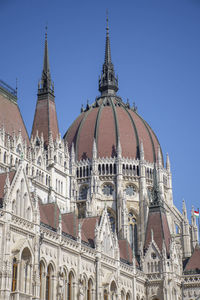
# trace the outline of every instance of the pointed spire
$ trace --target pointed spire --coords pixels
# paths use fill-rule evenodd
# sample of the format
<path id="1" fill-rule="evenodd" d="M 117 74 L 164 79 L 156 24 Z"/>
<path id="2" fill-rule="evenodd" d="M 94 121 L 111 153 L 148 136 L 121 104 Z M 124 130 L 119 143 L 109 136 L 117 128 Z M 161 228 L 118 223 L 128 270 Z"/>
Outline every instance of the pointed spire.
<path id="1" fill-rule="evenodd" d="M 171 172 L 170 163 L 170 161 L 168 153 L 167 152 L 166 164 L 166 168 L 168 172 Z"/>
<path id="2" fill-rule="evenodd" d="M 162 206 L 163 208 L 163 202 L 160 189 L 159 188 L 157 177 L 157 171 L 155 165 L 154 167 L 153 176 L 154 174 L 152 193 L 151 191 L 150 207 L 160 207 Z"/>
<path id="3" fill-rule="evenodd" d="M 75 154 L 74 143 L 72 143 L 71 150 L 71 161 L 74 162 L 75 160 Z"/>
<path id="4" fill-rule="evenodd" d="M 94 137 L 93 146 L 93 152 L 92 153 L 93 159 L 97 159 L 97 149 L 96 140 Z"/>
<path id="5" fill-rule="evenodd" d="M 49 61 L 48 48 L 47 31 L 47 27 L 46 25 L 45 40 L 44 54 L 43 67 L 41 81 L 40 80 L 39 86 L 38 93 L 42 93 L 51 91 L 51 93 L 54 93 L 54 89 L 53 84 L 51 80 L 50 68 Z"/>
<path id="6" fill-rule="evenodd" d="M 120 139 L 120 137 L 118 137 L 117 151 L 117 156 L 118 158 L 122 157 L 122 149 Z"/>
<path id="7" fill-rule="evenodd" d="M 104 63 L 103 65 L 101 77 L 99 80 L 99 91 L 100 91 L 102 95 L 115 95 L 115 94 L 118 90 L 118 80 L 115 76 L 114 67 L 112 63 L 111 56 L 110 42 L 109 33 L 108 19 L 108 15 L 107 14 L 106 23 L 107 21 L 106 32 L 106 37 L 105 56 Z"/>
<path id="8" fill-rule="evenodd" d="M 143 160 L 144 160 L 144 151 L 143 142 L 141 139 L 140 146 L 140 159 Z"/>
<path id="9" fill-rule="evenodd" d="M 183 198 L 182 207 L 182 211 L 184 219 L 187 219 L 187 211 L 185 201 Z"/>
<path id="10" fill-rule="evenodd" d="M 162 163 L 161 152 L 160 147 L 158 147 L 157 158 L 157 162 L 159 167 L 162 167 Z"/>

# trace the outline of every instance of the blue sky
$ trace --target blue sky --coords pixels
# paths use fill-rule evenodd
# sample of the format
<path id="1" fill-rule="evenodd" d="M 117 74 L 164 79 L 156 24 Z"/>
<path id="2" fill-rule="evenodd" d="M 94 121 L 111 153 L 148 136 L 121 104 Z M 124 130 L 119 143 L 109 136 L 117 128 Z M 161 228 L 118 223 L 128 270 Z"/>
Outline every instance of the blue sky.
<path id="1" fill-rule="evenodd" d="M 91 104 L 98 94 L 98 77 L 100 73 L 104 57 L 105 37 L 105 23 L 106 8 L 109 12 L 109 17 L 112 59 L 119 78 L 119 94 L 125 101 L 128 97 L 131 103 L 135 101 L 139 113 L 151 126 L 158 136 L 164 156 L 169 153 L 172 168 L 174 201 L 180 210 L 184 197 L 189 212 L 193 204 L 196 208 L 200 206 L 199 188 L 200 184 L 200 141 L 199 137 L 200 89 L 200 0 L 132 0 L 128 1 L 106 0 L 99 1 L 41 0 L 0 0 L 0 24 L 1 32 L 0 55 L 0 78 L 15 88 L 16 76 L 18 80 L 18 87 L 19 105 L 30 135 L 37 96 L 37 85 L 41 75 L 43 60 L 45 26 L 48 25 L 48 36 L 51 74 L 55 84 L 56 103 L 60 129 L 62 136 L 74 119 L 79 115 L 81 104 L 86 105 L 87 99 Z"/>

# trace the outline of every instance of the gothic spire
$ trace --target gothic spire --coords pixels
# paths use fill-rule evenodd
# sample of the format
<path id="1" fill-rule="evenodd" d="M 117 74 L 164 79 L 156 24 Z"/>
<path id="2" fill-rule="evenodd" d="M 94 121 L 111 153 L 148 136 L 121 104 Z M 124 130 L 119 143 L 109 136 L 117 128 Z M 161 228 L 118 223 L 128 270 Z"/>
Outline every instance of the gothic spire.
<path id="1" fill-rule="evenodd" d="M 101 77 L 99 80 L 99 90 L 103 96 L 106 95 L 115 95 L 115 94 L 118 90 L 118 80 L 115 76 L 114 67 L 112 63 L 111 56 L 110 41 L 109 34 L 108 17 L 107 15 L 106 37 L 105 56 L 104 64 L 103 65 Z"/>
<path id="2" fill-rule="evenodd" d="M 151 192 L 150 207 L 159 207 L 163 206 L 163 202 L 160 190 L 158 184 L 157 175 L 157 171 L 155 166 L 154 165 L 153 176 L 154 174 L 153 183 L 153 187 Z"/>
<path id="3" fill-rule="evenodd" d="M 47 28 L 46 26 L 45 39 L 44 55 L 43 66 L 42 75 L 41 80 L 39 84 L 39 87 L 38 92 L 41 93 L 49 92 L 49 90 L 52 94 L 54 91 L 53 83 L 51 80 L 50 67 L 49 62 L 48 47 L 47 32 Z"/>

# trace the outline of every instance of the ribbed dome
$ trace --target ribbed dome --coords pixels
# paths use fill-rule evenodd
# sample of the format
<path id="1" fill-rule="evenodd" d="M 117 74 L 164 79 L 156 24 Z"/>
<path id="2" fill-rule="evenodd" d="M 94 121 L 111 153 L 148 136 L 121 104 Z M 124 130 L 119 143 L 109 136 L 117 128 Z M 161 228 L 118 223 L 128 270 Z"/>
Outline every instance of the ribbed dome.
<path id="1" fill-rule="evenodd" d="M 88 159 L 87 158 L 91 159 L 94 139 L 96 140 L 97 150 L 97 157 L 112 157 L 116 156 L 118 141 L 120 141 L 122 152 L 122 157 L 135 159 L 139 158 L 139 145 L 142 140 L 143 143 L 145 160 L 151 162 L 155 162 L 156 160 L 158 148 L 160 146 L 157 138 L 150 126 L 139 116 L 135 109 L 131 109 L 129 105 L 124 103 L 118 96 L 114 96 L 109 95 L 97 99 L 93 105 L 87 107 L 87 109 L 80 114 L 65 134 L 64 138 L 68 143 L 70 149 L 73 142 L 74 144 L 76 160 Z"/>

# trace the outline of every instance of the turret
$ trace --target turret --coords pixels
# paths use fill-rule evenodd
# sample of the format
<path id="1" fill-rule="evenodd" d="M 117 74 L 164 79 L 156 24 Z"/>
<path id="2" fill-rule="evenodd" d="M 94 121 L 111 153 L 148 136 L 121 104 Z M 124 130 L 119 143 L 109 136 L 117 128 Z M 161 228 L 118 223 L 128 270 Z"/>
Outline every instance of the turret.
<path id="1" fill-rule="evenodd" d="M 192 207 L 191 218 L 191 237 L 192 249 L 193 251 L 198 243 L 198 231 L 196 222 L 196 218 L 194 214 L 194 207 Z"/>
<path id="2" fill-rule="evenodd" d="M 187 213 L 185 201 L 183 200 L 182 208 L 183 220 L 182 226 L 183 230 L 183 256 L 186 258 L 191 256 L 191 246 L 190 239 L 189 222 L 187 217 Z"/>

